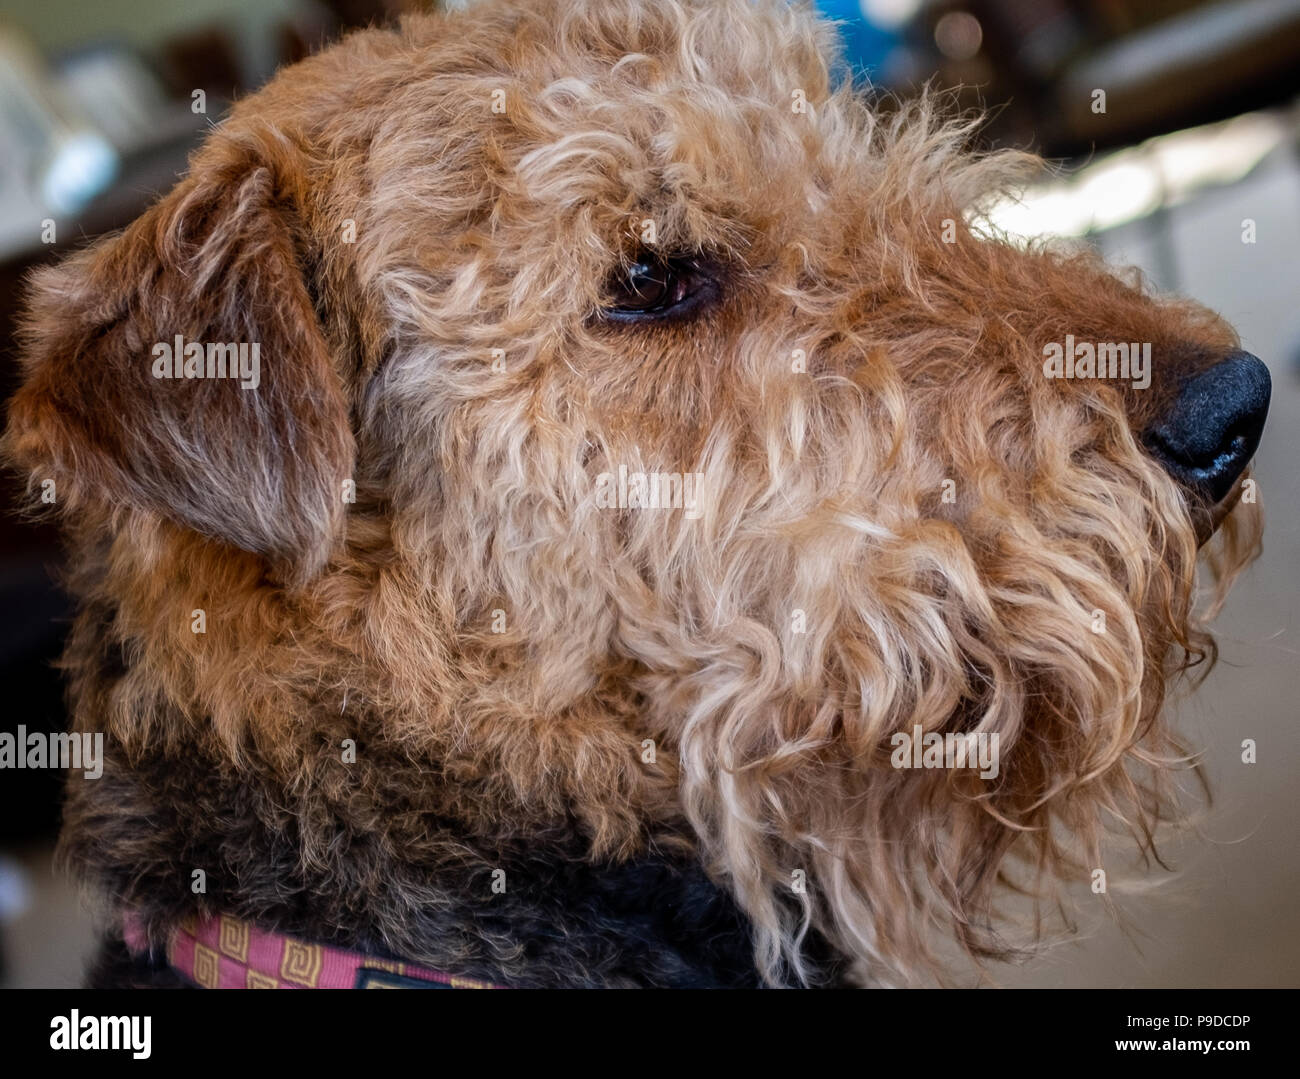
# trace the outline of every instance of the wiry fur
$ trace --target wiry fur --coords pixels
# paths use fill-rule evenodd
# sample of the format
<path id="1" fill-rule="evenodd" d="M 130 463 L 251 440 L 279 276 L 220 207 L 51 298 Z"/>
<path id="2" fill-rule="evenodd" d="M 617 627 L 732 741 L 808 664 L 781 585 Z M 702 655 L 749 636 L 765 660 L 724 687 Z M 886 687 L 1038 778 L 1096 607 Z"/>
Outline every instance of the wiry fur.
<path id="1" fill-rule="evenodd" d="M 656 880 L 685 874 L 768 982 L 825 979 L 841 956 L 881 983 L 927 974 L 941 932 L 978 954 L 1000 954 L 993 904 L 1018 864 L 1026 886 L 1102 863 L 1103 830 L 1125 825 L 1145 848 L 1170 809 L 1164 774 L 1185 761 L 1159 715 L 1168 680 L 1208 647 L 1192 609 L 1197 537 L 1184 497 L 1135 439 L 1186 377 L 1236 342 L 1230 327 L 1196 305 L 1156 299 L 1083 253 L 1016 249 L 971 230 L 964 214 L 1021 173 L 1024 157 L 968 153 L 969 124 L 944 121 L 929 98 L 885 117 L 829 77 L 830 29 L 778 0 L 534 0 L 364 32 L 283 74 L 215 130 L 177 189 L 122 235 L 37 276 L 27 326 L 29 380 L 12 405 L 7 451 L 34 479 L 57 478 L 83 611 L 68 651 L 76 727 L 109 732 L 113 767 L 99 784 L 73 778 L 64 853 L 117 904 L 143 907 L 158 935 L 187 909 L 232 910 L 274 926 L 522 984 L 673 984 L 694 958 L 615 961 L 622 925 L 575 898 L 652 858 Z M 708 315 L 646 329 L 599 319 L 608 278 L 633 255 L 643 220 L 655 221 L 659 250 L 704 253 L 722 285 Z M 186 339 L 262 341 L 263 388 L 149 378 L 150 343 Z M 1043 379 L 1041 346 L 1065 337 L 1154 343 L 1153 388 Z M 914 727 L 1001 734 L 1001 776 L 891 769 L 888 738 Z M 703 473 L 702 515 L 597 509 L 596 476 L 618 470 Z M 1253 507 L 1239 507 L 1220 532 L 1224 585 L 1257 545 Z M 700 981 L 735 983 L 734 946 L 697 964 Z M 513 882 L 499 916 L 482 874 L 495 865 Z M 550 918 L 581 945 L 535 946 Z M 190 868 L 214 882 L 206 899 L 189 893 Z M 359 740 L 359 765 L 338 763 L 343 738 Z"/>

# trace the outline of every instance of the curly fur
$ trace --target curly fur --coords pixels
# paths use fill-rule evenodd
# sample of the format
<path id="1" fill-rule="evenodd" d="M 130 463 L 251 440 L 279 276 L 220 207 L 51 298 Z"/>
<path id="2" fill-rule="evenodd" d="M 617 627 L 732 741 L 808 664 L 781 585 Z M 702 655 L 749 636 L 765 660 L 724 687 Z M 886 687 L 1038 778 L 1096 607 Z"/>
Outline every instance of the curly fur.
<path id="1" fill-rule="evenodd" d="M 126 231 L 34 277 L 26 329 L 27 383 L 12 403 L 6 452 L 37 481 L 55 477 L 83 609 L 67 652 L 76 727 L 109 732 L 114 765 L 99 784 L 72 779 L 64 855 L 112 904 L 144 907 L 157 934 L 194 905 L 515 984 L 816 983 L 851 963 L 876 984 L 932 975 L 937 941 L 951 935 L 975 955 L 1004 954 L 995 907 L 1003 886 L 1033 888 L 1104 862 L 1103 835 L 1117 824 L 1151 851 L 1156 824 L 1175 815 L 1167 778 L 1188 762 L 1160 715 L 1168 683 L 1211 648 L 1195 610 L 1195 510 L 1136 439 L 1185 378 L 1237 343 L 1231 328 L 1197 305 L 1158 298 L 1079 251 L 1015 248 L 971 225 L 983 201 L 1025 174 L 1024 155 L 970 153 L 971 122 L 946 119 L 932 97 L 884 114 L 831 76 L 833 32 L 802 8 L 773 0 L 534 0 L 366 31 L 283 73 L 214 131 L 178 187 Z M 708 316 L 650 327 L 614 325 L 596 315 L 647 218 L 663 251 L 704 253 L 722 285 Z M 688 911 L 637 950 L 625 885 L 614 916 L 592 891 L 646 863 L 656 883 L 688 876 L 727 945 L 702 959 L 663 948 L 694 922 Z M 263 342 L 263 387 L 151 379 L 148 346 L 174 336 Z M 1065 337 L 1153 342 L 1153 388 L 1043 379 L 1041 347 Z M 913 729 L 1000 733 L 1001 775 L 891 769 L 889 735 Z M 628 470 L 704 474 L 700 515 L 597 509 L 596 476 Z M 1221 527 L 1213 558 L 1222 590 L 1258 546 L 1256 508 L 1239 506 Z M 497 912 L 482 877 L 491 865 L 520 882 Z M 215 882 L 207 898 L 189 894 L 189 866 Z M 358 739 L 358 765 L 338 763 L 342 739 Z"/>

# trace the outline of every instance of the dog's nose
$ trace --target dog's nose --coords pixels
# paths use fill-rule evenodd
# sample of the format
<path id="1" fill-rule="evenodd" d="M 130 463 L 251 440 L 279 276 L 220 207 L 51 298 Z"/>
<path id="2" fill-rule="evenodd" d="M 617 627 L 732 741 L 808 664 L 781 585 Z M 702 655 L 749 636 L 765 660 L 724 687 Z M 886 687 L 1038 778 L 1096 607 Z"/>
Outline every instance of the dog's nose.
<path id="1" fill-rule="evenodd" d="M 1180 389 L 1167 414 L 1144 433 L 1144 444 L 1174 478 L 1215 504 L 1222 500 L 1240 477 L 1258 446 L 1268 411 L 1272 383 L 1267 367 L 1256 356 L 1237 350 L 1187 381 Z"/>

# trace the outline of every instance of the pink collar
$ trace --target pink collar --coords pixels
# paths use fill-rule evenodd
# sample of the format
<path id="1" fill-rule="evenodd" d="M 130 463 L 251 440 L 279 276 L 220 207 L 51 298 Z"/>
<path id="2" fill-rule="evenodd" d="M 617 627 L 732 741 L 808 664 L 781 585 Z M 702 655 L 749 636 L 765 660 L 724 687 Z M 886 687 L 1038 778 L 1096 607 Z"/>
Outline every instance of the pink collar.
<path id="1" fill-rule="evenodd" d="M 173 929 L 167 944 L 168 963 L 197 987 L 229 989 L 293 989 L 412 988 L 491 989 L 504 987 L 468 978 L 456 977 L 406 962 L 386 960 L 330 946 L 306 943 L 285 935 L 268 932 L 226 915 L 197 918 L 192 916 Z M 129 949 L 137 955 L 149 951 L 149 944 L 139 919 L 129 914 L 123 918 L 123 935 Z"/>

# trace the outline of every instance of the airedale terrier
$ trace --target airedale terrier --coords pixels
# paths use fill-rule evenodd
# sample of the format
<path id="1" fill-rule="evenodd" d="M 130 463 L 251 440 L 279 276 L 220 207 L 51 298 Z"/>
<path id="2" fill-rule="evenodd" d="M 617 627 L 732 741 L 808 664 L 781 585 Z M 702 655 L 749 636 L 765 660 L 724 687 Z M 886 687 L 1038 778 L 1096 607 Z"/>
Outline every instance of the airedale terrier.
<path id="1" fill-rule="evenodd" d="M 12 402 L 5 451 L 65 523 L 79 611 L 66 652 L 75 730 L 106 735 L 102 778 L 70 777 L 61 855 L 99 898 L 109 929 L 92 984 L 639 986 L 897 984 L 943 977 L 946 940 L 978 957 L 1004 955 L 1020 936 L 997 911 L 1008 886 L 1041 890 L 1104 866 L 1112 824 L 1150 853 L 1158 823 L 1180 816 L 1174 781 L 1189 759 L 1161 715 L 1168 685 L 1213 651 L 1193 578 L 1201 547 L 1221 593 L 1258 547 L 1258 511 L 1246 470 L 1268 411 L 1268 373 L 1220 318 L 1194 303 L 1161 298 L 1082 251 L 1005 243 L 980 213 L 1033 163 L 1023 154 L 973 152 L 973 121 L 946 116 L 932 96 L 884 111 L 837 74 L 834 28 L 779 0 L 507 0 L 361 32 L 284 72 L 214 129 L 181 182 L 130 228 L 34 276 L 25 324 L 26 381 Z"/>

